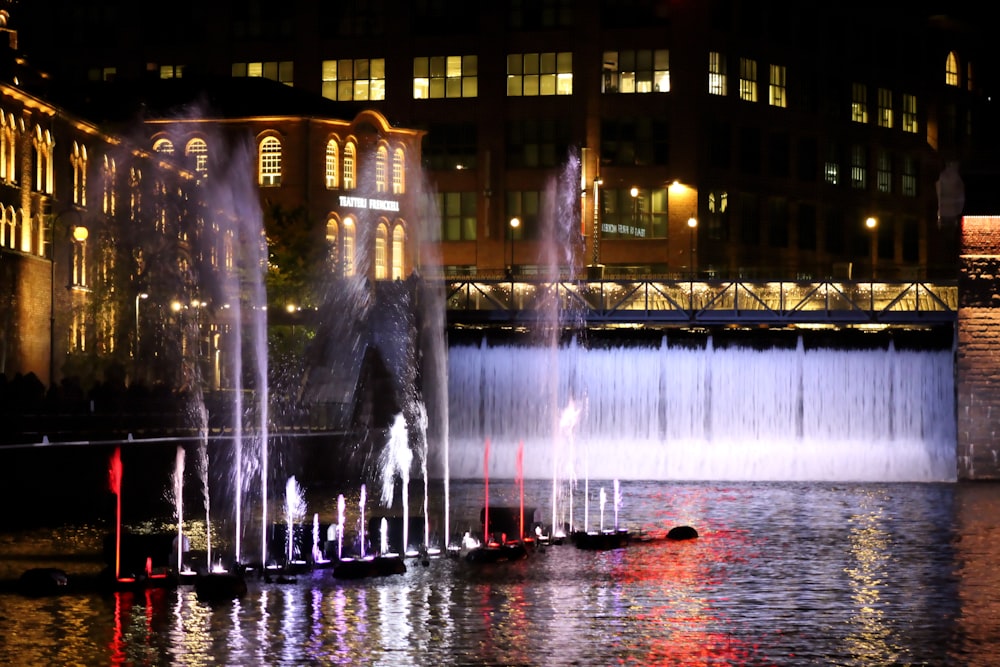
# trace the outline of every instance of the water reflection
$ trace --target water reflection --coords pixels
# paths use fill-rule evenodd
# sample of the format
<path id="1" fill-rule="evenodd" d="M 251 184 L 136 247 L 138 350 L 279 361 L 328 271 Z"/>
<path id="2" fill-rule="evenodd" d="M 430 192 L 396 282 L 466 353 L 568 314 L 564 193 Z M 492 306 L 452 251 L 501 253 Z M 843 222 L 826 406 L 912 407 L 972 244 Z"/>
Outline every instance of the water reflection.
<path id="1" fill-rule="evenodd" d="M 404 575 L 359 581 L 336 581 L 327 570 L 305 574 L 286 584 L 252 581 L 246 598 L 207 605 L 189 587 L 107 595 L 78 594 L 37 600 L 0 592 L 0 663 L 21 664 L 383 664 L 858 664 L 996 664 L 1000 656 L 1000 634 L 993 619 L 1000 617 L 1000 577 L 993 567 L 1000 558 L 1000 533 L 993 520 L 1000 508 L 1000 485 L 635 484 L 625 487 L 622 523 L 655 536 L 680 523 L 696 526 L 702 537 L 689 543 L 658 540 L 607 552 L 589 552 L 567 545 L 551 547 L 520 563 L 477 567 L 443 557 L 424 566 L 413 560 Z M 14 540 L 16 560 L 3 551 L 6 569 L 24 565 L 24 540 Z M 466 489 L 473 500 L 456 511 L 478 515 L 479 494 Z M 33 544 L 41 554 L 53 553 L 53 545 L 36 533 Z M 550 488 L 541 483 L 528 494 L 545 500 Z"/>

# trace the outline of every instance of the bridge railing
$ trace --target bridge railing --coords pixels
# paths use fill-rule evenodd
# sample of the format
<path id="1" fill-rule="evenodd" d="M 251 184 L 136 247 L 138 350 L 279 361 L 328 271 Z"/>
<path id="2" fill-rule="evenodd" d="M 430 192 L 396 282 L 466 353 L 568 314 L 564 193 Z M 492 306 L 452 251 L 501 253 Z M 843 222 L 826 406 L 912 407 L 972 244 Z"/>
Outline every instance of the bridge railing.
<path id="1" fill-rule="evenodd" d="M 866 324 L 949 323 L 956 320 L 959 293 L 955 283 L 856 281 L 631 280 L 597 281 L 490 280 L 457 280 L 447 282 L 447 316 L 450 323 L 522 323 L 550 321 L 557 315 L 561 321 L 579 320 L 590 324 L 636 322 L 690 325 L 740 323 L 805 324 Z"/>

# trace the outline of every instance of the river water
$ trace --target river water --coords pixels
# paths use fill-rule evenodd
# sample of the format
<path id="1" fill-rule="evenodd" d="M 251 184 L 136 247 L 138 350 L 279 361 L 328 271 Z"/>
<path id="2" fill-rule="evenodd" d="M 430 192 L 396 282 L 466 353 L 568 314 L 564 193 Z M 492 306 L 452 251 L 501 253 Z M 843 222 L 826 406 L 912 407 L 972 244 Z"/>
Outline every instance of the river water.
<path id="1" fill-rule="evenodd" d="M 653 540 L 610 551 L 584 551 L 568 544 L 548 547 L 515 564 L 474 565 L 454 558 L 409 561 L 406 574 L 356 581 L 335 580 L 330 570 L 315 570 L 285 584 L 250 580 L 247 596 L 232 602 L 201 603 L 190 586 L 134 592 L 72 594 L 34 599 L 9 591 L 0 594 L 0 665 L 560 665 L 663 664 L 690 665 L 996 665 L 1000 660 L 1000 534 L 995 519 L 1000 509 L 1000 485 L 988 483 L 698 483 L 622 482 L 618 526 L 657 537 L 672 526 L 691 525 L 701 533 L 696 541 Z M 79 524 L 40 529 L 20 528 L 0 535 L 0 576 L 9 582 L 29 567 L 59 565 L 72 575 L 100 568 L 99 545 L 106 525 Z M 477 517 L 484 497 L 481 482 L 452 482 L 452 513 L 459 530 Z M 614 513 L 593 503 L 585 509 L 589 529 L 613 526 Z M 519 495 L 512 482 L 491 481 L 490 503 L 508 504 Z M 526 501 L 545 510 L 551 486 L 541 481 L 527 483 Z M 611 493 L 610 481 L 589 483 L 592 499 L 603 486 Z M 576 507 L 576 526 L 584 520 L 584 508 Z M 315 507 L 334 505 L 311 497 Z"/>

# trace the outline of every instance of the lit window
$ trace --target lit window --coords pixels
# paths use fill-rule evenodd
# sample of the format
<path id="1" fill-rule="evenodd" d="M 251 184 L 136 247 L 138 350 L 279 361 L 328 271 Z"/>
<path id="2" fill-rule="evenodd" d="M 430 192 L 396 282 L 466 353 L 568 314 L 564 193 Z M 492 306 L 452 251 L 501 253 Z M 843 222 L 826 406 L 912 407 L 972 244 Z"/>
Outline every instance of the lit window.
<path id="1" fill-rule="evenodd" d="M 52 163 L 54 144 L 50 130 L 43 130 L 36 124 L 32 145 L 34 151 L 35 183 L 35 190 L 39 192 L 52 193 L 53 185 Z"/>
<path id="2" fill-rule="evenodd" d="M 364 101 L 385 99 L 385 59 L 356 59 L 326 60 L 322 61 L 322 95 L 327 98 L 340 101 Z"/>
<path id="3" fill-rule="evenodd" d="M 77 352 L 86 352 L 86 326 L 87 314 L 80 308 L 75 308 L 72 313 L 72 320 L 70 330 L 70 336 L 68 352 L 72 353 Z"/>
<path id="4" fill-rule="evenodd" d="M 948 85 L 955 86 L 959 86 L 959 73 L 957 57 L 954 51 L 949 52 L 946 60 L 945 83 Z"/>
<path id="5" fill-rule="evenodd" d="M 669 51 L 665 49 L 657 50 L 636 50 L 606 51 L 603 55 L 603 64 L 602 93 L 637 93 L 670 92 Z"/>
<path id="6" fill-rule="evenodd" d="M 375 172 L 376 192 L 381 193 L 387 192 L 387 170 L 388 152 L 385 146 L 378 146 L 376 153 Z"/>
<path id="7" fill-rule="evenodd" d="M 261 62 L 250 62 L 232 63 L 231 72 L 233 77 L 242 78 L 246 77 L 253 78 L 264 78 L 276 81 L 291 86 L 293 82 L 293 61 L 263 61 Z"/>
<path id="8" fill-rule="evenodd" d="M 326 238 L 329 254 L 330 266 L 335 268 L 338 264 L 339 242 L 339 230 L 336 219 L 332 218 L 328 220 L 326 228 Z"/>
<path id="9" fill-rule="evenodd" d="M 918 131 L 917 108 L 916 96 L 904 93 L 902 96 L 902 129 L 906 132 L 916 133 Z"/>
<path id="10" fill-rule="evenodd" d="M 182 78 L 183 72 L 183 65 L 161 65 L 159 68 L 159 78 L 161 79 Z"/>
<path id="11" fill-rule="evenodd" d="M 891 193 L 892 187 L 891 188 L 892 177 L 891 158 L 888 151 L 879 151 L 878 155 L 877 174 L 877 188 L 879 192 L 887 194 Z"/>
<path id="12" fill-rule="evenodd" d="M 378 225 L 376 232 L 375 245 L 375 280 L 382 280 L 386 279 L 388 275 L 388 264 L 387 259 L 388 245 L 387 230 L 385 224 L 383 223 Z"/>
<path id="13" fill-rule="evenodd" d="M 76 142 L 73 143 L 73 152 L 71 156 L 71 163 L 73 174 L 73 202 L 78 205 L 82 206 L 86 206 L 86 194 L 87 186 L 86 179 L 88 158 L 86 146 L 82 146 Z"/>
<path id="14" fill-rule="evenodd" d="M 867 90 L 865 84 L 854 83 L 852 86 L 852 105 L 851 109 L 852 117 L 852 121 L 860 123 L 868 123 L 867 112 Z"/>
<path id="15" fill-rule="evenodd" d="M 917 193 L 917 164 L 915 159 L 911 156 L 904 156 L 902 161 L 901 180 L 901 191 L 904 196 L 915 197 Z"/>
<path id="16" fill-rule="evenodd" d="M 207 176 L 208 156 L 208 151 L 206 142 L 198 137 L 188 142 L 185 151 L 185 155 L 193 160 L 194 170 L 202 176 Z"/>
<path id="17" fill-rule="evenodd" d="M 883 88 L 878 88 L 878 126 L 885 128 L 893 128 L 892 94 L 890 90 Z"/>
<path id="18" fill-rule="evenodd" d="M 839 163 L 827 161 L 824 166 L 824 179 L 827 184 L 836 185 L 839 183 Z"/>
<path id="19" fill-rule="evenodd" d="M 709 71 L 708 88 L 710 94 L 723 96 L 727 95 L 727 84 L 726 61 L 720 52 L 709 52 Z"/>
<path id="20" fill-rule="evenodd" d="M 391 259 L 392 265 L 392 274 L 391 276 L 393 280 L 399 280 L 403 278 L 404 268 L 404 258 L 405 232 L 402 225 L 398 225 L 393 229 L 392 248 L 392 255 Z"/>
<path id="21" fill-rule="evenodd" d="M 572 52 L 549 53 L 539 53 L 511 54 L 507 56 L 507 96 L 537 96 L 572 95 Z"/>
<path id="22" fill-rule="evenodd" d="M 392 170 L 392 190 L 394 194 L 401 194 L 405 192 L 404 167 L 404 153 L 401 148 L 397 148 L 394 152 Z"/>
<path id="23" fill-rule="evenodd" d="M 438 192 L 437 197 L 437 205 L 441 222 L 441 241 L 471 241 L 476 239 L 476 192 Z"/>
<path id="24" fill-rule="evenodd" d="M 280 142 L 276 137 L 270 136 L 264 138 L 261 142 L 259 148 L 259 184 L 262 186 L 280 186 L 281 182 L 281 171 L 282 147 Z"/>
<path id="25" fill-rule="evenodd" d="M 344 276 L 349 277 L 355 275 L 355 225 L 353 219 L 347 218 L 344 222 L 342 267 Z"/>
<path id="26" fill-rule="evenodd" d="M 866 186 L 866 158 L 864 146 L 859 145 L 853 145 L 851 152 L 851 186 L 855 189 L 864 189 Z"/>
<path id="27" fill-rule="evenodd" d="M 330 139 L 327 144 L 326 151 L 326 164 L 325 173 L 326 187 L 329 189 L 334 189 L 338 187 L 338 145 L 336 139 Z"/>
<path id="28" fill-rule="evenodd" d="M 414 58 L 413 73 L 413 99 L 467 98 L 478 96 L 478 57 L 474 55 L 466 56 L 442 56 Z"/>
<path id="29" fill-rule="evenodd" d="M 116 174 L 116 164 L 113 158 L 104 155 L 103 174 L 103 194 L 102 209 L 104 214 L 112 216 L 116 213 L 116 190 L 115 186 Z"/>
<path id="30" fill-rule="evenodd" d="M 787 107 L 786 88 L 786 67 L 779 65 L 770 65 L 769 101 L 770 105 L 783 108 Z"/>
<path id="31" fill-rule="evenodd" d="M 352 190 L 355 188 L 355 148 L 354 144 L 349 142 L 345 147 L 343 161 L 342 175 L 343 177 L 343 189 Z"/>
<path id="32" fill-rule="evenodd" d="M 755 60 L 746 58 L 740 58 L 740 99 L 744 101 L 757 102 L 757 64 Z"/>
<path id="33" fill-rule="evenodd" d="M 168 139 L 162 138 L 155 141 L 153 147 L 154 152 L 171 155 L 174 154 L 174 144 Z"/>
<path id="34" fill-rule="evenodd" d="M 80 234 L 74 233 L 72 236 L 72 251 L 71 284 L 74 287 L 84 288 L 88 285 L 87 276 L 87 265 L 86 261 L 87 257 L 87 233 Z M 77 228 L 73 231 L 78 232 L 83 228 Z"/>

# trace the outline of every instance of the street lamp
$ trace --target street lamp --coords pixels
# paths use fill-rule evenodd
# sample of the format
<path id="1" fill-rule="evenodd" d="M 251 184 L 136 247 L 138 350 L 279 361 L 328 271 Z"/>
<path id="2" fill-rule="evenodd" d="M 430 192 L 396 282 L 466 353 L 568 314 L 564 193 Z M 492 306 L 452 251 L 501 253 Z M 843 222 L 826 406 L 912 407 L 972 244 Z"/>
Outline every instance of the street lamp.
<path id="1" fill-rule="evenodd" d="M 53 388 L 55 384 L 57 359 L 56 330 L 56 240 L 62 236 L 58 231 L 58 223 L 64 214 L 72 214 L 76 216 L 78 222 L 82 222 L 82 213 L 75 208 L 68 208 L 54 215 L 51 220 L 49 257 L 50 261 L 50 327 L 49 335 L 50 351 L 49 388 Z M 69 228 L 69 237 L 73 241 L 70 245 L 68 256 L 70 264 L 67 270 L 67 289 L 72 288 L 73 271 L 77 271 L 76 262 L 78 245 L 86 241 L 89 234 L 88 229 L 80 223 Z M 79 271 L 83 271 L 82 257 Z"/>
<path id="2" fill-rule="evenodd" d="M 630 188 L 630 195 L 632 198 L 633 203 L 632 210 L 632 221 L 633 233 L 635 233 L 635 228 L 637 227 L 638 209 L 638 202 L 639 188 L 635 186 Z"/>
<path id="3" fill-rule="evenodd" d="M 519 228 L 520 224 L 519 218 L 514 217 L 509 220 L 511 248 L 509 272 L 511 277 L 513 276 L 514 268 L 514 261 L 515 253 L 514 249 L 515 239 L 515 230 Z"/>
<path id="4" fill-rule="evenodd" d="M 868 216 L 865 221 L 865 225 L 871 232 L 870 248 L 871 258 L 870 291 L 870 305 L 872 313 L 874 314 L 874 282 L 876 270 L 877 256 L 877 238 L 876 229 L 879 221 L 873 216 Z"/>
<path id="5" fill-rule="evenodd" d="M 141 292 L 136 295 L 135 302 L 135 348 L 134 355 L 137 359 L 139 355 L 140 335 L 140 315 L 139 306 L 140 300 L 144 300 L 149 297 L 148 293 Z"/>
<path id="6" fill-rule="evenodd" d="M 693 215 L 686 221 L 689 228 L 689 269 L 690 273 L 689 284 L 689 289 L 690 307 L 693 315 L 693 282 L 695 267 L 694 269 L 695 246 L 695 231 L 698 224 L 698 219 Z"/>

